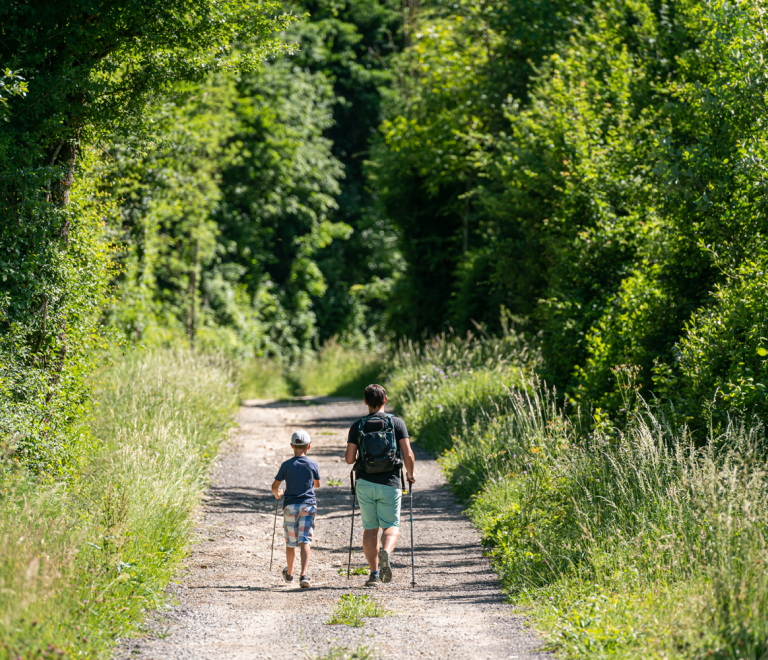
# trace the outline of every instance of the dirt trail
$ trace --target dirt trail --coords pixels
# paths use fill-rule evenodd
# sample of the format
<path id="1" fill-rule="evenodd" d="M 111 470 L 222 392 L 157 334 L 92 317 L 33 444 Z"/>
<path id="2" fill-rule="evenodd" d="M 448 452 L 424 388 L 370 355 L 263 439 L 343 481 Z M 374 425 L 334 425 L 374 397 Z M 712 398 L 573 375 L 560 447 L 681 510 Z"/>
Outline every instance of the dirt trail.
<path id="1" fill-rule="evenodd" d="M 542 660 L 550 656 L 534 651 L 540 642 L 524 627 L 524 619 L 505 604 L 489 562 L 482 557 L 478 536 L 444 485 L 444 479 L 435 461 L 416 447 L 417 465 L 414 504 L 417 588 L 411 588 L 407 497 L 404 501 L 401 539 L 394 558 L 394 581 L 374 591 L 393 616 L 366 620 L 364 628 L 325 625 L 335 604 L 344 593 L 372 593 L 363 587 L 364 575 L 348 579 L 337 572 L 347 564 L 351 502 L 348 466 L 342 461 L 349 424 L 366 411 L 360 402 L 324 398 L 298 403 L 249 401 L 241 408 L 239 429 L 215 469 L 209 499 L 197 528 L 198 539 L 181 580 L 173 586 L 178 603 L 155 622 L 159 637 L 128 642 L 118 655 L 131 658 L 217 660 L 305 658 L 323 653 L 331 646 L 354 647 L 361 643 L 375 648 L 380 658 L 452 657 L 458 659 L 536 658 Z M 318 513 L 310 569 L 313 588 L 308 591 L 284 584 L 279 573 L 284 565 L 284 547 L 279 520 L 273 571 L 268 572 L 275 505 L 270 487 L 278 465 L 291 455 L 288 438 L 295 428 L 306 428 L 313 438 L 310 456 L 319 462 L 322 486 L 318 491 Z M 366 566 L 361 547 L 362 529 L 357 512 L 353 566 Z M 341 479 L 343 486 L 327 486 L 329 478 Z"/>

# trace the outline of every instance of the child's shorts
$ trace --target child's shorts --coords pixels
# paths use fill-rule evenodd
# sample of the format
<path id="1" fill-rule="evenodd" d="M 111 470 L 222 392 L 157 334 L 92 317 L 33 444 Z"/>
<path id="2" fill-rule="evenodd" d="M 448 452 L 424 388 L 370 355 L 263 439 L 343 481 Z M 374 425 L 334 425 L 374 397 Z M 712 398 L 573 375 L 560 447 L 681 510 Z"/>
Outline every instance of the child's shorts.
<path id="1" fill-rule="evenodd" d="M 317 508 L 314 504 L 301 504 L 286 505 L 284 509 L 284 526 L 285 538 L 287 547 L 296 548 L 298 544 L 304 543 L 311 544 Z"/>

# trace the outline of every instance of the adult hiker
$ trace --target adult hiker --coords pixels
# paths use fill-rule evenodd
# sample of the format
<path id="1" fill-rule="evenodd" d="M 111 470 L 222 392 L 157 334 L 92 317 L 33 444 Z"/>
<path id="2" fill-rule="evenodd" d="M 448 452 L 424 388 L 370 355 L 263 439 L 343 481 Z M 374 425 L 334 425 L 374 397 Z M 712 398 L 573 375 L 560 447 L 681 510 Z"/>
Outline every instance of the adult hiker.
<path id="1" fill-rule="evenodd" d="M 391 556 L 399 538 L 400 511 L 402 492 L 401 472 L 404 466 L 409 484 L 414 482 L 415 459 L 410 444 L 407 427 L 401 418 L 383 412 L 388 399 L 382 385 L 372 384 L 365 389 L 364 401 L 370 412 L 350 427 L 345 457 L 346 464 L 354 464 L 357 477 L 356 491 L 361 513 L 363 528 L 363 550 L 370 569 L 370 574 L 366 586 L 374 587 L 392 580 Z"/>

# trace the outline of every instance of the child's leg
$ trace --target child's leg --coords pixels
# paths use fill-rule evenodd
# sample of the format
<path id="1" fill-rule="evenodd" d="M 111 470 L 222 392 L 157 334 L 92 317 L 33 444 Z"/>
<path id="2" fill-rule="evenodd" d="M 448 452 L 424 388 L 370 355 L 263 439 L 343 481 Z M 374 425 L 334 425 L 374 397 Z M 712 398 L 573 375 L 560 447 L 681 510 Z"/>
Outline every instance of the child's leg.
<path id="1" fill-rule="evenodd" d="M 286 546 L 286 556 L 288 573 L 289 577 L 293 575 L 293 570 L 295 555 L 295 548 Z M 301 555 L 302 557 L 302 568 L 304 565 L 304 545 L 302 545 Z"/>
<path id="2" fill-rule="evenodd" d="M 309 560 L 310 556 L 311 546 L 309 543 L 301 543 L 300 546 L 301 568 L 300 576 L 306 576 L 307 574 Z M 292 562 L 290 565 L 292 566 Z"/>
<path id="3" fill-rule="evenodd" d="M 297 540 L 300 547 L 301 563 L 301 576 L 306 576 L 307 574 L 312 539 L 317 508 L 316 505 L 301 505 L 298 517 L 298 535 Z"/>
<path id="4" fill-rule="evenodd" d="M 286 544 L 286 548 L 287 572 L 289 576 L 293 576 L 293 569 L 296 549 L 299 531 L 298 505 L 287 505 L 284 509 L 284 528 Z"/>

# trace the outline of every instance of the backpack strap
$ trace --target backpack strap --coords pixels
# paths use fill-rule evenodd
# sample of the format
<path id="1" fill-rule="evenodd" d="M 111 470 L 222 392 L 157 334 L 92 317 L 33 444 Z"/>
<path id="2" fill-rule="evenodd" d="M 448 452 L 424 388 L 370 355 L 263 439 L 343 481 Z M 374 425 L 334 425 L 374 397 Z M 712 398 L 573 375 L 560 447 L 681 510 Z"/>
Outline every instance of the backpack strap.
<path id="1" fill-rule="evenodd" d="M 402 453 L 396 436 L 394 424 L 393 419 L 393 415 L 389 414 L 385 414 L 390 426 L 390 430 L 392 431 L 395 443 L 396 455 L 400 461 L 402 459 Z"/>

